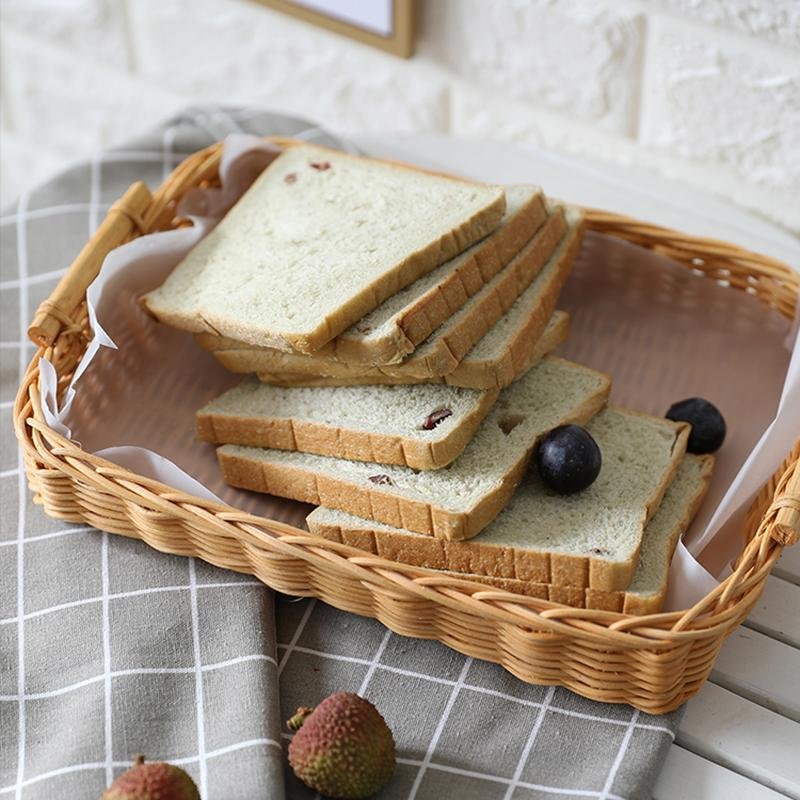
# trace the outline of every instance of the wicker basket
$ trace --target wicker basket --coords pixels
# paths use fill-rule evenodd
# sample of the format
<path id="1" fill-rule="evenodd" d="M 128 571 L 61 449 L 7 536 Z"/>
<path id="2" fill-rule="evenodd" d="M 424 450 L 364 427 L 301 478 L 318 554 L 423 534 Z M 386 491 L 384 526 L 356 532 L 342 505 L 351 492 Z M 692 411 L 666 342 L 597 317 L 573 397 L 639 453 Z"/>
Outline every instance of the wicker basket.
<path id="1" fill-rule="evenodd" d="M 268 585 L 286 594 L 314 596 L 340 609 L 376 618 L 401 635 L 436 639 L 467 655 L 499 663 L 525 682 L 562 685 L 595 700 L 628 703 L 645 712 L 662 713 L 675 708 L 700 689 L 724 640 L 751 611 L 783 546 L 797 542 L 800 527 L 800 442 L 796 443 L 782 467 L 760 493 L 749 514 L 744 533 L 746 545 L 733 575 L 690 610 L 637 617 L 604 611 L 577 609 L 488 588 L 479 584 L 380 559 L 349 547 L 311 536 L 303 530 L 188 495 L 93 456 L 52 430 L 44 420 L 38 392 L 38 359 L 42 354 L 53 362 L 63 391 L 85 349 L 88 327 L 84 292 L 112 248 L 139 235 L 187 224 L 175 216 L 178 201 L 189 188 L 216 184 L 222 147 L 216 144 L 187 158 L 152 196 L 143 184 L 134 184 L 113 208 L 36 317 L 28 333 L 40 349 L 29 365 L 14 407 L 15 426 L 31 487 L 48 515 L 141 539 L 159 551 L 201 558 L 215 565 L 253 575 Z M 610 213 L 588 210 L 588 228 L 650 248 L 739 290 L 747 290 L 789 318 L 795 314 L 800 276 L 782 263 L 723 242 L 692 237 Z"/>

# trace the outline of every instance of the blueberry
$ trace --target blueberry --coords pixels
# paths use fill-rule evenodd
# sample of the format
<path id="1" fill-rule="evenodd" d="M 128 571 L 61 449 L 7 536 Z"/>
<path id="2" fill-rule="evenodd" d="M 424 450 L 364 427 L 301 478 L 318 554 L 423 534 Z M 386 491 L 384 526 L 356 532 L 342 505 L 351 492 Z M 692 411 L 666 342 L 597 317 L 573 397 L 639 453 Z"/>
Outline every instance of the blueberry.
<path id="1" fill-rule="evenodd" d="M 689 398 L 673 404 L 667 412 L 666 417 L 671 420 L 688 422 L 692 427 L 688 442 L 687 449 L 689 453 L 700 454 L 713 453 L 721 447 L 726 435 L 726 423 L 719 410 L 710 402 L 702 398 Z"/>
<path id="2" fill-rule="evenodd" d="M 559 494 L 569 494 L 585 489 L 595 481 L 601 469 L 601 451 L 592 436 L 582 427 L 575 425 L 565 425 L 556 428 L 547 433 L 540 442 L 536 454 L 536 461 L 539 472 L 545 484 Z"/>

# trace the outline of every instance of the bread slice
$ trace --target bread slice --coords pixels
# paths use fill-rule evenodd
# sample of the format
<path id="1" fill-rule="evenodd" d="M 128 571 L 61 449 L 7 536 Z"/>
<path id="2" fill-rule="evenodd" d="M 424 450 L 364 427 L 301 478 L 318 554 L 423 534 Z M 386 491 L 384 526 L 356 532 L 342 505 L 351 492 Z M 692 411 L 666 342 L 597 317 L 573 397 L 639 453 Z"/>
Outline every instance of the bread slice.
<path id="1" fill-rule="evenodd" d="M 460 454 L 496 401 L 499 389 L 480 391 L 440 385 L 319 388 L 281 388 L 265 385 L 252 376 L 211 402 L 197 413 L 198 437 L 207 441 L 291 450 L 383 464 L 397 464 L 421 470 L 433 470 L 447 465 Z"/>
<path id="2" fill-rule="evenodd" d="M 454 371 L 442 377 L 448 385 L 487 389 L 494 387 L 504 388 L 522 376 L 548 353 L 553 351 L 567 339 L 569 332 L 569 315 L 562 311 L 554 312 L 541 332 L 541 316 L 544 311 L 539 301 L 539 286 L 531 286 L 512 307 L 469 352 Z"/>
<path id="3" fill-rule="evenodd" d="M 546 220 L 547 214 L 541 189 L 534 186 L 509 186 L 506 190 L 506 212 L 498 228 L 479 243 L 419 279 L 387 300 L 330 342 L 315 352 L 315 356 L 324 356 L 367 365 L 397 363 L 428 337 L 514 258 Z M 196 335 L 200 344 L 209 351 L 250 349 L 246 344 L 224 337 L 201 333 Z"/>
<path id="4" fill-rule="evenodd" d="M 383 532 L 375 538 L 379 554 L 395 560 L 424 566 L 552 584 L 586 587 L 608 591 L 625 589 L 630 583 L 638 557 L 644 527 L 657 508 L 684 454 L 689 430 L 688 425 L 611 407 L 598 414 L 587 426 L 602 451 L 603 464 L 597 480 L 582 492 L 561 497 L 545 488 L 534 468 L 528 471 L 520 488 L 497 519 L 477 538 L 469 542 L 441 542 L 430 536 L 400 537 Z M 337 506 L 367 519 L 370 515 Z"/>
<path id="5" fill-rule="evenodd" d="M 627 588 L 621 610 L 630 614 L 654 613 L 660 610 L 666 597 L 668 576 L 672 556 L 679 539 L 686 531 L 697 513 L 708 490 L 714 464 L 714 457 L 686 454 L 656 513 L 648 525 L 634 576 Z M 587 593 L 588 607 L 604 608 L 614 600 L 602 596 L 591 588 Z"/>
<path id="6" fill-rule="evenodd" d="M 446 542 L 364 519 L 340 511 L 319 507 L 308 516 L 307 523 L 312 533 L 394 560 L 421 566 L 439 566 L 437 570 L 458 577 L 487 584 L 504 590 L 578 607 L 636 614 L 657 613 L 662 607 L 666 593 L 670 561 L 678 540 L 688 527 L 698 510 L 707 491 L 713 466 L 713 457 L 687 454 L 683 459 L 657 510 L 644 531 L 638 562 L 630 584 L 623 592 L 560 585 L 514 577 L 479 574 L 470 571 L 470 549 L 476 549 L 494 526 L 469 542 Z M 500 557 L 507 565 L 508 558 L 502 553 Z M 417 547 L 422 538 L 426 547 Z M 476 552 L 472 557 L 483 559 Z"/>
<path id="7" fill-rule="evenodd" d="M 407 467 L 370 464 L 295 452 L 226 445 L 217 450 L 225 481 L 231 485 L 336 508 L 404 528 L 449 539 L 465 539 L 476 535 L 499 513 L 519 483 L 537 439 L 552 427 L 569 422 L 585 423 L 605 404 L 611 383 L 605 374 L 550 356 L 503 392 L 467 447 L 449 467 L 431 472 L 418 472 Z M 379 429 L 384 422 L 376 420 L 375 427 Z"/>
<path id="8" fill-rule="evenodd" d="M 469 247 L 498 227 L 506 207 L 503 187 L 479 184 L 308 145 L 287 148 L 262 174 L 210 234 L 194 247 L 159 288 L 143 297 L 145 305 L 160 321 L 192 331 L 217 333 L 253 344 L 312 353 L 382 303 L 387 298 Z"/>
<path id="9" fill-rule="evenodd" d="M 404 361 L 399 364 L 364 368 L 335 361 L 318 362 L 313 370 L 317 374 L 343 372 L 373 377 L 384 374 L 399 378 L 404 381 L 437 377 L 453 372 L 468 353 L 508 310 L 525 290 L 535 283 L 536 308 L 529 326 L 530 341 L 535 341 L 541 335 L 555 307 L 558 297 L 581 245 L 583 233 L 583 213 L 571 208 L 567 217 L 568 228 L 558 244 L 556 234 L 564 232 L 564 222 L 559 209 L 514 260 Z"/>
<path id="10" fill-rule="evenodd" d="M 523 375 L 546 355 L 561 345 L 567 338 L 569 331 L 569 315 L 562 311 L 555 311 L 538 341 L 532 337 L 538 326 L 538 311 L 537 294 L 533 285 L 461 361 L 456 369 L 448 375 L 428 378 L 403 378 L 386 375 L 365 377 L 340 377 L 316 376 L 287 373 L 259 372 L 259 378 L 266 383 L 281 386 L 340 386 L 362 384 L 376 384 L 445 383 L 452 386 L 479 389 L 503 388 Z"/>
<path id="11" fill-rule="evenodd" d="M 580 246 L 582 236 L 581 213 L 576 211 L 569 211 L 570 228 L 556 248 L 556 244 L 564 230 L 565 222 L 560 210 L 554 213 L 526 247 L 510 264 L 441 326 L 401 364 L 368 366 L 352 364 L 328 358 L 284 353 L 274 350 L 231 350 L 214 353 L 226 369 L 236 372 L 263 372 L 265 383 L 270 373 L 296 373 L 302 375 L 338 377 L 345 385 L 366 377 L 379 383 L 385 375 L 400 383 L 425 382 L 453 372 L 468 353 L 526 290 L 531 287 L 526 333 L 533 342 L 542 334 Z"/>

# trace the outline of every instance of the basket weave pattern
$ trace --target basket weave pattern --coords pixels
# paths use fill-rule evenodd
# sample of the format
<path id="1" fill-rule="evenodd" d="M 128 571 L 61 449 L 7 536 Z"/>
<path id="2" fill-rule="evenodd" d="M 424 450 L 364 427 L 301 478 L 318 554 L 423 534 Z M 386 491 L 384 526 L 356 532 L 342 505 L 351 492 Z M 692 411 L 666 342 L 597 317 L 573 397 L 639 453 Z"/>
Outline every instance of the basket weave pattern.
<path id="1" fill-rule="evenodd" d="M 159 551 L 201 558 L 215 565 L 253 575 L 268 585 L 286 594 L 312 596 L 341 609 L 376 618 L 401 635 L 436 639 L 468 655 L 498 663 L 526 682 L 561 685 L 599 701 L 628 703 L 645 712 L 660 713 L 674 709 L 699 689 L 725 639 L 752 609 L 783 546 L 796 543 L 800 526 L 800 442 L 796 443 L 781 468 L 759 494 L 746 520 L 743 540 L 747 543 L 732 575 L 690 610 L 639 617 L 604 611 L 571 608 L 385 560 L 311 535 L 300 529 L 185 494 L 92 455 L 52 430 L 45 421 L 38 394 L 38 357 L 44 355 L 55 365 L 61 391 L 66 387 L 86 347 L 89 332 L 84 293 L 110 249 L 140 235 L 188 224 L 175 216 L 178 201 L 191 187 L 217 185 L 221 145 L 212 146 L 187 158 L 152 196 L 143 184 L 134 184 L 114 207 L 35 318 L 29 333 L 40 348 L 27 370 L 14 407 L 15 430 L 22 447 L 28 480 L 37 500 L 50 516 L 141 539 Z M 780 262 L 719 241 L 696 238 L 612 213 L 588 210 L 588 228 L 657 251 L 730 287 L 748 292 L 790 318 L 795 314 L 800 276 Z"/>

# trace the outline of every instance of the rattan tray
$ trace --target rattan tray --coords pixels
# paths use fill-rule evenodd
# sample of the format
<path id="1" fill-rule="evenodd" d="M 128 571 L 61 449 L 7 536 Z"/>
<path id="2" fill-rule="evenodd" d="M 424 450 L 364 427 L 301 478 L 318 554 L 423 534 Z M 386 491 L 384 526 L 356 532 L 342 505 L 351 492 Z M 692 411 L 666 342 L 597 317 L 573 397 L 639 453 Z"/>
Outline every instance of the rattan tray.
<path id="1" fill-rule="evenodd" d="M 562 606 L 380 559 L 348 547 L 314 537 L 300 529 L 188 495 L 83 451 L 46 425 L 39 399 L 39 355 L 53 361 L 63 391 L 86 347 L 88 326 L 84 294 L 109 250 L 139 235 L 188 224 L 174 213 L 179 200 L 189 188 L 216 184 L 222 147 L 218 144 L 188 157 L 153 195 L 138 182 L 117 202 L 48 300 L 42 304 L 28 333 L 40 348 L 28 367 L 14 406 L 15 431 L 23 449 L 27 476 L 37 502 L 53 517 L 140 539 L 159 551 L 201 558 L 215 565 L 253 575 L 268 585 L 286 594 L 314 596 L 336 607 L 375 618 L 401 635 L 436 639 L 467 655 L 499 663 L 525 682 L 562 685 L 595 700 L 628 703 L 643 711 L 660 714 L 675 708 L 700 689 L 724 640 L 751 611 L 783 546 L 797 542 L 800 525 L 800 442 L 795 443 L 784 464 L 760 493 L 749 514 L 743 532 L 745 546 L 733 575 L 691 609 L 642 617 Z M 697 238 L 610 213 L 587 210 L 588 228 L 649 248 L 736 289 L 756 294 L 759 300 L 792 319 L 797 301 L 800 276 L 782 263 L 723 242 Z"/>

